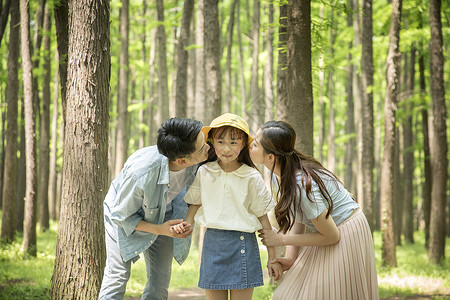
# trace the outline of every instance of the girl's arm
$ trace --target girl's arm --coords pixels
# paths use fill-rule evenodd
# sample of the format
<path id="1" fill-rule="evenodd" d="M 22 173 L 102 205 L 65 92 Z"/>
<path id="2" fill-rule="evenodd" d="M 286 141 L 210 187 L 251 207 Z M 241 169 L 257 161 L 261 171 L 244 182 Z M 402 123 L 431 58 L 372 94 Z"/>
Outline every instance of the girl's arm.
<path id="1" fill-rule="evenodd" d="M 274 246 L 266 246 L 268 251 L 268 261 L 267 266 L 269 271 L 269 275 L 274 277 L 275 280 L 277 280 L 281 277 L 282 273 L 282 269 L 280 265 L 272 260 L 276 259 L 275 247 Z M 261 223 L 263 227 L 263 229 L 271 230 L 272 228 L 268 217 L 266 213 L 262 216 L 258 218 Z"/>
<path id="2" fill-rule="evenodd" d="M 322 246 L 334 244 L 338 242 L 340 238 L 339 232 L 331 216 L 327 218 L 325 218 L 328 209 L 325 209 L 316 219 L 312 219 L 311 221 L 318 231 L 317 232 L 302 234 L 284 234 L 271 230 L 262 230 L 260 236 L 264 245 L 269 246 L 276 246 L 289 245 L 301 247 L 302 246 Z"/>
<path id="3" fill-rule="evenodd" d="M 190 204 L 186 216 L 186 220 L 185 218 L 186 223 L 193 225 L 194 223 L 194 218 L 197 212 L 201 205 L 196 205 Z"/>
<path id="4" fill-rule="evenodd" d="M 277 258 L 272 262 L 278 262 L 281 266 L 283 271 L 289 270 L 292 265 L 293 265 L 297 258 L 300 250 L 300 246 L 287 245 L 286 248 L 286 256 Z M 293 226 L 289 232 L 289 234 L 304 234 L 306 228 L 304 224 L 296 222 L 295 222 Z"/>

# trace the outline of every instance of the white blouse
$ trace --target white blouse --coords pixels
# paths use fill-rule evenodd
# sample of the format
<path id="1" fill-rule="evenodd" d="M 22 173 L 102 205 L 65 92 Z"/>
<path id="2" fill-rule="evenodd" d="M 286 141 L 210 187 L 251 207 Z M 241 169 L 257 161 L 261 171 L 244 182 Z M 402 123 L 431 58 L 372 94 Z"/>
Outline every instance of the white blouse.
<path id="1" fill-rule="evenodd" d="M 224 172 L 216 161 L 203 164 L 199 169 L 193 183 L 185 196 L 185 201 L 190 204 L 201 205 L 195 216 L 195 221 L 208 228 L 212 228 L 226 230 L 233 230 L 247 232 L 254 232 L 263 228 L 258 218 L 267 213 L 274 208 L 275 204 L 268 190 L 260 173 L 255 169 L 244 164 L 236 170 L 232 172 Z"/>

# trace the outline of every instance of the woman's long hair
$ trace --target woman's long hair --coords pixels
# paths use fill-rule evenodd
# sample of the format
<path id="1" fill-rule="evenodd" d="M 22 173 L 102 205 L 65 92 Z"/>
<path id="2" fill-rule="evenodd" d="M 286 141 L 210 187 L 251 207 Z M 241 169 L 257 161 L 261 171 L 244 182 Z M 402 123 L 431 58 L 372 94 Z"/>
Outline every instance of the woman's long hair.
<path id="1" fill-rule="evenodd" d="M 207 142 L 210 147 L 208 154 L 208 159 L 204 163 L 218 160 L 214 149 L 213 140 L 215 137 L 220 138 L 224 138 L 227 133 L 229 133 L 232 139 L 241 139 L 244 145 L 244 146 L 239 155 L 237 159 L 238 162 L 245 164 L 256 169 L 255 165 L 251 159 L 249 153 L 248 139 L 248 135 L 242 130 L 238 128 L 231 126 L 221 126 L 223 127 L 213 128 L 208 132 Z"/>
<path id="2" fill-rule="evenodd" d="M 273 154 L 275 158 L 273 167 L 271 171 L 271 176 L 276 166 L 280 168 L 280 178 L 277 204 L 275 207 L 275 215 L 281 231 L 285 233 L 291 229 L 295 221 L 295 213 L 292 208 L 300 210 L 301 196 L 301 189 L 304 188 L 309 201 L 313 201 L 311 196 L 312 192 L 312 183 L 313 179 L 317 183 L 321 193 L 326 200 L 328 205 L 328 211 L 325 218 L 328 218 L 333 209 L 333 203 L 331 198 L 320 175 L 325 175 L 339 182 L 337 177 L 331 172 L 325 169 L 322 164 L 312 157 L 306 155 L 295 149 L 296 132 L 289 123 L 282 121 L 268 121 L 261 128 L 262 134 L 262 138 L 260 142 L 266 154 Z M 301 184 L 298 183 L 297 176 L 298 171 L 301 175 Z"/>

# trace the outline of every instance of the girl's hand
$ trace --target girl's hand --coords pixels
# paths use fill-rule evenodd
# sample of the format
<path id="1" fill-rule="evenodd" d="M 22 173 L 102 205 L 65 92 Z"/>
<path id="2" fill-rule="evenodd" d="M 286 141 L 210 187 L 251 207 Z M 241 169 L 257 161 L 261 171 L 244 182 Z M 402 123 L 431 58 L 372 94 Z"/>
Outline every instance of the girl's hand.
<path id="1" fill-rule="evenodd" d="M 270 277 L 274 277 L 274 280 L 277 281 L 280 279 L 283 273 L 283 270 L 281 264 L 277 262 L 272 263 L 271 261 L 267 266 L 268 268 L 269 275 Z M 273 259 L 272 261 L 274 261 Z"/>
<path id="2" fill-rule="evenodd" d="M 283 246 L 284 244 L 283 237 L 284 239 L 284 234 L 280 233 L 277 233 L 277 231 L 272 229 L 270 230 L 266 229 L 262 229 L 260 230 L 259 231 L 259 236 L 262 240 L 262 243 L 266 246 Z"/>
<path id="3" fill-rule="evenodd" d="M 270 262 L 271 264 L 278 263 L 281 265 L 282 271 L 286 271 L 289 270 L 294 263 L 296 259 L 297 258 L 281 257 L 280 258 L 276 258 L 271 260 Z"/>

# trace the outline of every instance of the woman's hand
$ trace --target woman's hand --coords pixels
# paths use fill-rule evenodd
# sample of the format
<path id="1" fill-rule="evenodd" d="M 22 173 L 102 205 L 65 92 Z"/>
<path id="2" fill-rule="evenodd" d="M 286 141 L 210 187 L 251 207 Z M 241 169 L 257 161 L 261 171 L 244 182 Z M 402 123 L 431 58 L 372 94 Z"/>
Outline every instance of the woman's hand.
<path id="1" fill-rule="evenodd" d="M 281 257 L 279 258 L 272 259 L 270 263 L 273 264 L 278 263 L 281 265 L 282 271 L 286 271 L 290 269 L 290 268 L 294 263 L 296 259 L 297 258 Z"/>
<path id="2" fill-rule="evenodd" d="M 284 242 L 284 234 L 280 233 L 277 233 L 277 231 L 273 229 L 263 229 L 259 230 L 259 236 L 262 240 L 262 243 L 266 246 L 281 246 L 285 245 Z"/>

